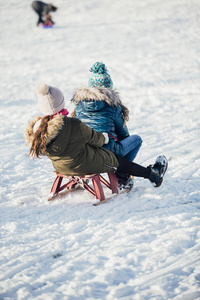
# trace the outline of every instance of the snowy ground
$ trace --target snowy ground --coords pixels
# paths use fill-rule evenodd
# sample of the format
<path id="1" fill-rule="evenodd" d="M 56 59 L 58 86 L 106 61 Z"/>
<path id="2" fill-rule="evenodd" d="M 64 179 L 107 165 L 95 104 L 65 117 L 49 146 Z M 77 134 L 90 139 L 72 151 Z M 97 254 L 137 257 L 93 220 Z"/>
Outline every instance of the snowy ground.
<path id="1" fill-rule="evenodd" d="M 54 15 L 55 29 L 42 29 L 35 26 L 37 18 L 30 6 L 31 1 L 1 0 L 0 61 L 1 68 L 0 77 L 1 90 L 0 101 L 0 174 L 1 178 L 0 203 L 0 299 L 75 300 L 89 299 L 112 300 L 116 299 L 135 300 L 189 300 L 200 299 L 200 123 L 200 72 L 200 4 L 199 0 L 112 0 L 54 0 L 59 9 Z M 135 178 L 135 188 L 129 193 L 98 207 L 92 206 L 94 199 L 84 191 L 77 191 L 52 202 L 46 200 L 54 178 L 51 162 L 46 158 L 34 161 L 28 158 L 28 149 L 25 145 L 23 135 L 28 120 L 39 113 L 35 92 L 36 85 L 41 81 L 54 85 L 63 91 L 69 111 L 74 110 L 70 100 L 75 89 L 87 83 L 89 69 L 95 61 L 103 61 L 107 66 L 124 103 L 130 110 L 130 120 L 128 124 L 131 133 L 137 133 L 143 138 L 143 145 L 135 161 L 145 166 L 153 162 L 158 154 L 165 154 L 169 160 L 169 168 L 162 186 L 157 190 L 148 181 Z"/>

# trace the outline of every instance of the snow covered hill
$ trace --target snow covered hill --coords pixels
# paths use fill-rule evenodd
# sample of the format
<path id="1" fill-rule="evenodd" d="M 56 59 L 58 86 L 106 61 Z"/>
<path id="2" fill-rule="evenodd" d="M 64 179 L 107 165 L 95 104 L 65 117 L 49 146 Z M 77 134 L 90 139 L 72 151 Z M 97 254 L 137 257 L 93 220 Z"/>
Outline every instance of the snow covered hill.
<path id="1" fill-rule="evenodd" d="M 53 0 L 59 10 L 52 15 L 56 25 L 53 29 L 36 28 L 37 16 L 31 8 L 31 1 L 2 0 L 0 14 L 1 23 L 0 38 L 0 86 L 0 222 L 0 299 L 75 300 L 114 300 L 118 299 L 129 300 L 189 300 L 200 299 L 200 102 L 199 98 L 200 86 L 200 4 L 199 0 L 118 0 L 114 1 L 108 0 Z M 97 61 L 103 61 L 107 66 L 116 88 L 119 92 L 124 103 L 130 110 L 129 131 L 141 135 L 144 143 L 135 161 L 145 166 L 152 163 L 158 155 L 165 154 L 169 160 L 169 167 L 162 186 L 155 190 L 147 180 L 135 178 L 135 187 L 131 192 L 98 207 L 92 207 L 93 197 L 82 191 L 74 192 L 52 202 L 46 200 L 54 179 L 53 168 L 48 158 L 34 160 L 28 159 L 28 149 L 25 145 L 23 135 L 28 120 L 39 113 L 35 91 L 37 84 L 42 81 L 58 87 L 63 91 L 69 112 L 73 110 L 70 100 L 76 88 L 87 84 L 89 69 Z"/>

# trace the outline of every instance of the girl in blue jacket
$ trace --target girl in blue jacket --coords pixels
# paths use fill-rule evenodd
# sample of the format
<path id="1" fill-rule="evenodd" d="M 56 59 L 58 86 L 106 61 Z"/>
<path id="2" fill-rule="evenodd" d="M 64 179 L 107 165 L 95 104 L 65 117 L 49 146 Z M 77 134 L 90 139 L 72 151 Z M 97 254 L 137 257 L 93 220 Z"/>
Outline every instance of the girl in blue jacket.
<path id="1" fill-rule="evenodd" d="M 136 135 L 130 135 L 126 123 L 129 118 L 129 111 L 122 103 L 120 99 L 119 94 L 116 90 L 113 90 L 113 83 L 105 65 L 101 62 L 96 62 L 90 70 L 91 74 L 89 80 L 88 87 L 84 87 L 77 89 L 71 101 L 72 101 L 76 106 L 72 116 L 78 118 L 93 129 L 99 132 L 107 132 L 109 137 L 109 141 L 106 145 L 102 146 L 111 151 L 116 155 L 124 157 L 130 161 L 134 160 L 142 144 L 142 140 L 140 136 Z M 122 188 L 125 188 L 133 186 L 133 180 L 126 174 L 118 173 L 117 175 L 119 183 Z"/>

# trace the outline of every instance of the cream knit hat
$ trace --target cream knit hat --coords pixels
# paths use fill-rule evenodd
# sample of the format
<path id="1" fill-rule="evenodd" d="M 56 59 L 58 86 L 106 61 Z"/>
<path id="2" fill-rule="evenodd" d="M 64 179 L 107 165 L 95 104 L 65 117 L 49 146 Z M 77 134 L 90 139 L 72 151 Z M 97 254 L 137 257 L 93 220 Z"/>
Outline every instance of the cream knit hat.
<path id="1" fill-rule="evenodd" d="M 43 113 L 45 115 L 52 115 L 59 112 L 60 111 L 65 107 L 65 103 L 64 96 L 60 90 L 55 87 L 49 86 L 43 83 L 42 83 L 38 85 L 36 92 L 37 92 L 39 108 L 42 114 Z"/>

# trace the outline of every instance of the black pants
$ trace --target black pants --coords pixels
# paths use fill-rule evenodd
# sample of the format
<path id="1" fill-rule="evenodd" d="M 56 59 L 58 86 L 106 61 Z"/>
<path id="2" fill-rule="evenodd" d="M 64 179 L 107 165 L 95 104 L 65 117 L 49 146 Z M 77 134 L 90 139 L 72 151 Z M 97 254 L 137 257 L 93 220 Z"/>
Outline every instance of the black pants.
<path id="1" fill-rule="evenodd" d="M 118 170 L 117 168 L 116 175 L 117 177 L 122 178 L 127 176 L 128 175 L 126 174 L 131 175 L 138 177 L 148 178 L 150 174 L 150 169 L 137 164 L 133 162 L 128 161 L 126 158 L 116 155 L 117 159 L 119 163 Z"/>
<path id="2" fill-rule="evenodd" d="M 37 25 L 41 24 L 39 23 L 44 23 L 43 17 L 46 13 L 47 15 L 47 4 L 42 2 L 43 1 L 33 1 L 32 3 L 32 7 L 34 11 L 35 11 L 38 16 L 38 20 Z"/>
<path id="3" fill-rule="evenodd" d="M 41 14 L 37 13 L 38 15 L 38 20 L 37 25 L 41 24 L 39 23 L 44 23 L 44 21 Z"/>

